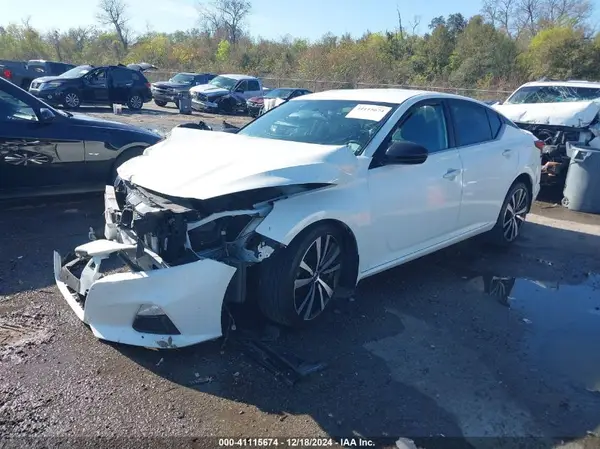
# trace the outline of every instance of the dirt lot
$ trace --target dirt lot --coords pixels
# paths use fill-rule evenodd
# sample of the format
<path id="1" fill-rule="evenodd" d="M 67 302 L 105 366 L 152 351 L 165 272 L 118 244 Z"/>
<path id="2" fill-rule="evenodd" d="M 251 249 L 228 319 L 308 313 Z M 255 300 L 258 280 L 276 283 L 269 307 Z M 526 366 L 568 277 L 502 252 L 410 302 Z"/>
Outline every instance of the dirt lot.
<path id="1" fill-rule="evenodd" d="M 102 226 L 102 199 L 99 195 L 39 200 L 3 209 L 0 218 L 0 436 L 39 436 L 47 439 L 4 441 L 5 447 L 32 447 L 35 442 L 49 443 L 47 437 L 69 437 L 75 448 L 99 444 L 98 437 L 163 437 L 153 441 L 159 448 L 181 441 L 188 447 L 219 447 L 219 440 L 202 440 L 204 436 L 237 437 L 390 437 L 391 447 L 399 436 L 413 438 L 420 447 L 526 447 L 553 447 L 561 441 L 575 440 L 570 447 L 600 447 L 593 434 L 600 432 L 600 217 L 569 212 L 550 202 L 537 202 L 519 243 L 505 252 L 494 251 L 477 241 L 468 242 L 363 281 L 353 299 L 338 302 L 328 316 L 316 326 L 302 331 L 282 331 L 272 346 L 288 348 L 306 360 L 327 362 L 328 367 L 291 387 L 276 379 L 232 344 L 222 340 L 181 350 L 157 351 L 102 343 L 76 318 L 54 286 L 52 271 L 52 249 L 65 253 L 86 240 L 89 226 Z M 117 119 L 167 129 L 182 118 L 168 111 L 159 115 L 155 108 L 143 114 L 127 114 Z M 150 448 L 149 440 L 124 439 L 107 447 L 131 447 L 137 441 Z M 113 118 L 112 114 L 96 111 L 92 114 Z M 216 125 L 222 117 L 206 116 Z"/>
<path id="2" fill-rule="evenodd" d="M 238 126 L 242 126 L 251 120 L 250 117 L 238 115 L 223 115 L 204 113 L 193 111 L 192 115 L 185 115 L 179 114 L 179 112 L 172 103 L 168 103 L 166 107 L 159 107 L 151 102 L 145 104 L 142 110 L 138 112 L 131 112 L 125 108 L 122 115 L 114 115 L 108 107 L 84 107 L 80 108 L 79 112 L 86 113 L 96 117 L 112 120 L 116 120 L 147 128 L 156 129 L 166 132 L 178 124 L 189 122 L 197 122 L 201 120 L 208 124 L 216 129 L 222 127 L 224 120 L 233 125 Z"/>

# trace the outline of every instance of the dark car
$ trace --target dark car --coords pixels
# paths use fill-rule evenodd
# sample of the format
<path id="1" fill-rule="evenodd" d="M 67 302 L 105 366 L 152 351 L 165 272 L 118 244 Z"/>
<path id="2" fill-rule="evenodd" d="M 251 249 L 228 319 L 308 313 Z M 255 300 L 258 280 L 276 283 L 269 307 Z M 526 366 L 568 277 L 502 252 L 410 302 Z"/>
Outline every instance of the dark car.
<path id="1" fill-rule="evenodd" d="M 0 60 L 0 77 L 8 80 L 24 89 L 28 89 L 33 79 L 45 76 L 57 76 L 76 66 L 65 63 L 40 60 L 18 61 L 4 60 Z"/>
<path id="2" fill-rule="evenodd" d="M 103 190 L 106 183 L 112 183 L 116 175 L 116 168 L 124 162 L 142 153 L 144 149 L 160 141 L 162 137 L 158 133 L 130 125 L 57 110 L 7 81 L 0 79 L 0 198 Z"/>
<path id="3" fill-rule="evenodd" d="M 247 100 L 247 109 L 250 116 L 256 117 L 260 114 L 264 104 L 264 98 L 279 98 L 286 101 L 296 97 L 312 93 L 311 90 L 295 88 L 277 88 L 270 91 L 262 97 L 253 97 Z"/>
<path id="4" fill-rule="evenodd" d="M 114 104 L 125 104 L 132 110 L 140 110 L 144 103 L 152 99 L 150 84 L 141 71 L 128 68 L 124 66 L 109 66 L 95 67 L 88 65 L 82 65 L 74 68 L 56 77 L 45 77 L 34 79 L 28 92 L 50 104 L 63 106 L 69 109 L 76 109 L 83 104 L 109 105 Z"/>
<path id="5" fill-rule="evenodd" d="M 199 74 L 197 73 L 187 73 L 183 72 L 177 74 L 167 81 L 161 81 L 152 83 L 152 94 L 156 105 L 163 107 L 169 102 L 174 102 L 177 107 L 179 102 L 178 98 L 180 94 L 184 92 L 188 92 L 190 88 L 197 85 L 207 84 L 217 75 L 208 73 Z"/>

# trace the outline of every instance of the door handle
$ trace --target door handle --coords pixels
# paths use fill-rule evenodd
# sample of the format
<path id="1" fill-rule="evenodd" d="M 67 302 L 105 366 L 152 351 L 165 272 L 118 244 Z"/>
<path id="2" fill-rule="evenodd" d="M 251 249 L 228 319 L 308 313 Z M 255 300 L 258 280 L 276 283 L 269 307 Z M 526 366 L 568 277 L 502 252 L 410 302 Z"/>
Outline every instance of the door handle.
<path id="1" fill-rule="evenodd" d="M 507 149 L 503 151 L 502 154 L 504 157 L 509 158 L 511 156 L 512 152 L 512 150 L 511 149 Z"/>
<path id="2" fill-rule="evenodd" d="M 444 179 L 453 180 L 456 178 L 461 171 L 462 170 L 456 169 L 448 169 L 448 170 L 443 176 Z"/>

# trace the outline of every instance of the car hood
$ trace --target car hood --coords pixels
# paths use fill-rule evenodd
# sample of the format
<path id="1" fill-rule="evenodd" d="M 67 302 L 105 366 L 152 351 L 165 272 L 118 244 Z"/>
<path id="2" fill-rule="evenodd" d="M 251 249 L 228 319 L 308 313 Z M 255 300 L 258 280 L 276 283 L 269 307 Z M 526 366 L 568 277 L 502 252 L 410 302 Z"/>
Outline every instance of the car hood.
<path id="1" fill-rule="evenodd" d="M 229 93 L 230 91 L 226 89 L 218 87 L 214 85 L 210 84 L 205 84 L 201 85 L 198 85 L 191 88 L 189 92 L 196 93 L 202 93 L 206 95 L 213 95 L 217 94 L 219 95 Z"/>
<path id="2" fill-rule="evenodd" d="M 42 83 L 54 81 L 61 81 L 65 82 L 73 79 L 71 78 L 62 78 L 58 76 L 47 76 L 43 77 L 35 78 L 33 81 Z"/>
<path id="3" fill-rule="evenodd" d="M 347 146 L 329 146 L 251 137 L 214 131 L 206 131 L 183 128 L 174 128 L 170 136 L 147 150 L 142 156 L 131 159 L 119 167 L 118 172 L 120 177 L 134 184 L 168 196 L 203 200 L 228 194 L 261 188 L 312 183 L 325 184 L 336 184 L 347 181 L 355 174 L 358 167 L 358 159 Z"/>
<path id="4" fill-rule="evenodd" d="M 170 88 L 174 89 L 181 90 L 189 89 L 190 85 L 191 84 L 179 83 L 178 83 L 167 81 L 163 82 L 159 82 L 153 83 L 153 86 L 163 88 Z"/>
<path id="5" fill-rule="evenodd" d="M 88 126 L 95 126 L 107 129 L 108 130 L 118 130 L 139 133 L 148 136 L 160 138 L 161 137 L 158 132 L 145 128 L 120 122 L 112 121 L 94 117 L 88 115 L 77 113 L 72 113 L 72 117 L 69 117 L 73 124 L 78 124 Z"/>
<path id="6" fill-rule="evenodd" d="M 551 103 L 515 104 L 511 104 L 493 105 L 492 107 L 512 121 L 520 123 L 541 124 L 581 128 L 589 126 L 596 117 L 600 111 L 600 101 L 581 101 L 577 102 Z"/>

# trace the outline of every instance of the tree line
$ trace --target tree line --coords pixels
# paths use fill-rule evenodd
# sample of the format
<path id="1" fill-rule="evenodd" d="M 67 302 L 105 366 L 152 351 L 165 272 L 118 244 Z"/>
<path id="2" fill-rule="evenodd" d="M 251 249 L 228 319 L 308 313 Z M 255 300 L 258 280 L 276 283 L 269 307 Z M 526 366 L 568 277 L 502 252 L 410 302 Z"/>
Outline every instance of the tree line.
<path id="1" fill-rule="evenodd" d="M 0 25 L 0 59 L 24 60 L 41 58 L 80 64 L 105 64 L 149 62 L 164 70 L 177 71 L 236 72 L 285 78 L 323 79 L 349 83 L 428 85 L 509 90 L 524 81 L 544 77 L 563 79 L 597 79 L 600 68 L 600 34 L 591 27 L 592 5 L 589 0 L 484 0 L 480 14 L 467 18 L 459 13 L 434 18 L 427 26 L 426 32 L 419 33 L 420 17 L 403 20 L 402 11 L 397 11 L 397 23 L 390 24 L 391 29 L 380 32 L 366 31 L 361 37 L 326 35 L 315 41 L 287 36 L 278 40 L 253 37 L 245 24 L 253 8 L 249 0 L 216 0 L 198 5 L 198 28 L 167 33 L 150 30 L 137 34 L 130 28 L 130 17 L 126 0 L 99 0 L 96 26 L 44 31 L 36 30 L 26 18 L 21 23 Z"/>

